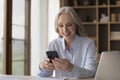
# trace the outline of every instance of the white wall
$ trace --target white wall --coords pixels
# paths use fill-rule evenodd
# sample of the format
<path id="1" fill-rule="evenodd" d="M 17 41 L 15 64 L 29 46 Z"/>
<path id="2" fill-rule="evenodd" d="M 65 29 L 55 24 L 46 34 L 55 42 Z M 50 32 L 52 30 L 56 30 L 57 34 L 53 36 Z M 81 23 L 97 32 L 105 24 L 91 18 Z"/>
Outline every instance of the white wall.
<path id="1" fill-rule="evenodd" d="M 32 0 L 31 9 L 32 9 L 31 12 L 31 75 L 36 76 L 38 74 L 39 68 L 39 63 L 42 61 L 44 53 L 45 53 L 48 43 L 52 40 L 57 37 L 57 33 L 56 35 L 54 24 L 55 16 L 59 8 L 59 0 Z M 48 13 L 49 11 L 49 15 Z"/>
<path id="2" fill-rule="evenodd" d="M 31 9 L 31 75 L 36 75 L 38 74 L 38 70 L 39 64 L 42 58 L 42 53 L 45 51 L 46 47 L 46 43 L 47 45 L 46 41 L 47 39 L 46 40 L 47 35 L 46 37 L 47 33 L 46 35 L 47 32 L 47 28 L 46 30 L 47 23 L 45 22 L 47 22 L 46 18 L 47 20 L 46 11 L 44 11 L 48 8 L 44 7 L 48 5 L 46 4 L 48 0 L 32 0 Z"/>
<path id="3" fill-rule="evenodd" d="M 58 35 L 55 31 L 55 17 L 60 7 L 60 5 L 58 4 L 60 4 L 59 0 L 49 0 L 49 15 L 48 13 L 49 17 L 48 15 L 49 20 L 48 23 L 49 24 L 48 31 L 49 29 L 48 34 L 51 34 L 49 35 L 48 36 L 48 43 L 57 37 L 58 37 Z"/>
<path id="4" fill-rule="evenodd" d="M 4 4 L 3 0 L 0 0 L 0 40 L 3 36 L 3 23 L 4 19 L 3 18 L 4 14 L 3 10 L 4 12 L 3 8 L 4 10 Z"/>

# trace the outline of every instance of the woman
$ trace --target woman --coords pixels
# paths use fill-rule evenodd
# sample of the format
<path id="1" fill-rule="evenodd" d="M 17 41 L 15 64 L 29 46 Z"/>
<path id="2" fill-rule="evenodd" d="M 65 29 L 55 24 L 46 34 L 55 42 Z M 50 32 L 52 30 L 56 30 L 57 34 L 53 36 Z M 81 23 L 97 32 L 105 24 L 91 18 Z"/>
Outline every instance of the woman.
<path id="1" fill-rule="evenodd" d="M 58 38 L 54 40 L 50 43 L 49 42 L 48 50 L 53 51 L 57 51 L 59 58 L 54 58 L 56 59 L 52 60 L 52 64 L 48 58 L 43 61 L 40 65 L 40 71 L 39 76 L 44 76 L 44 77 L 48 76 L 52 76 L 54 69 L 55 71 L 55 76 L 58 77 L 62 76 L 63 77 L 74 77 L 81 78 L 90 77 L 94 77 L 96 72 L 97 64 L 98 64 L 96 48 L 93 40 L 85 36 L 85 33 L 83 28 L 81 24 L 80 18 L 79 17 L 76 13 L 73 8 L 69 7 L 62 7 L 56 17 L 55 25 L 56 31 L 59 35 L 59 38 Z"/>

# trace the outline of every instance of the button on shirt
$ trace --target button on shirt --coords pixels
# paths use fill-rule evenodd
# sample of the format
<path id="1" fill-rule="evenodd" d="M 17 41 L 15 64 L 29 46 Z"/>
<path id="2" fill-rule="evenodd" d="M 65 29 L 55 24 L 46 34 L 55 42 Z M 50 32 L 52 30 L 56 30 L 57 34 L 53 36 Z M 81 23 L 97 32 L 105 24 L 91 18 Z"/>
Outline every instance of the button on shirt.
<path id="1" fill-rule="evenodd" d="M 54 40 L 49 44 L 48 49 L 49 50 L 57 51 L 58 54 L 60 58 L 65 58 L 67 59 L 74 65 L 72 70 L 71 72 L 63 71 L 55 70 L 55 76 L 58 77 L 75 77 L 79 78 L 90 77 L 94 77 L 94 76 L 96 72 L 98 61 L 96 49 L 95 44 L 93 40 L 87 37 L 82 37 L 77 35 L 76 34 L 75 39 L 71 46 L 69 51 L 67 50 L 65 46 L 65 42 L 64 38 L 58 38 Z M 53 72 L 54 71 L 40 70 L 39 74 L 37 75 L 45 77 L 48 76 L 52 76 Z"/>

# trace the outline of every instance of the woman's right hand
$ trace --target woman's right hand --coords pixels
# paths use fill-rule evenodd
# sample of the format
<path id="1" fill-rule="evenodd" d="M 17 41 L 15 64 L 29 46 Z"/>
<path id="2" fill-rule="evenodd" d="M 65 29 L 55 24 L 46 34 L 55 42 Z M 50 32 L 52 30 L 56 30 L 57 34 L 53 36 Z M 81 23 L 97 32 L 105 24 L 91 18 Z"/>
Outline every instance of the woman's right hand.
<path id="1" fill-rule="evenodd" d="M 40 69 L 50 70 L 54 70 L 55 68 L 53 64 L 53 63 L 50 62 L 50 58 L 49 60 L 48 58 L 44 60 L 40 65 Z"/>

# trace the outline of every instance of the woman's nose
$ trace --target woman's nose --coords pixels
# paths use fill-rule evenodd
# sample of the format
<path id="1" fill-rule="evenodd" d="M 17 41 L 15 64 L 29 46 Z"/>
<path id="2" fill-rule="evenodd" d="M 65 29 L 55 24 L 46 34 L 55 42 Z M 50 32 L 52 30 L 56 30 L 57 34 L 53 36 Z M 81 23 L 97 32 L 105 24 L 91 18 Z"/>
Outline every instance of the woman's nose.
<path id="1" fill-rule="evenodd" d="M 68 30 L 67 26 L 64 26 L 64 32 L 67 32 Z"/>

